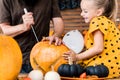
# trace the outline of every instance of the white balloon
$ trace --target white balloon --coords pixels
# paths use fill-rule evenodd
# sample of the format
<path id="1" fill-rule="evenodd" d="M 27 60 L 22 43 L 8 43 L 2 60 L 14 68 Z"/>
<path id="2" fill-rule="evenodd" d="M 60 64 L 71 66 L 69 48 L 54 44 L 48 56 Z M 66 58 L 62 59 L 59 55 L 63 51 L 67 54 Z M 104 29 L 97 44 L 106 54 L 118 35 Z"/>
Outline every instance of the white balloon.
<path id="1" fill-rule="evenodd" d="M 61 80 L 60 77 L 60 76 L 57 72 L 53 71 L 50 71 L 46 73 L 44 79 L 45 80 Z"/>
<path id="2" fill-rule="evenodd" d="M 84 39 L 82 34 L 77 30 L 72 30 L 68 32 L 64 35 L 63 40 L 64 44 L 70 49 L 74 51 L 76 53 L 80 53 L 84 47 Z"/>
<path id="3" fill-rule="evenodd" d="M 32 70 L 28 75 L 29 78 L 31 78 L 31 80 L 43 80 L 43 75 L 42 71 L 38 70 Z"/>

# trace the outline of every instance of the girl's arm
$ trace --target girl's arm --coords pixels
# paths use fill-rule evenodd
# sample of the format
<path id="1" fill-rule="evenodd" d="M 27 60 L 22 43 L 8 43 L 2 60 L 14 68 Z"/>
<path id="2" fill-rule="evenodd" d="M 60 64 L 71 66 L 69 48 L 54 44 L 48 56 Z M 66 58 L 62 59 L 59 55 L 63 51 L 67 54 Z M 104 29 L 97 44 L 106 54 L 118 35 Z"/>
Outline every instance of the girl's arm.
<path id="1" fill-rule="evenodd" d="M 76 55 L 76 60 L 80 60 L 90 58 L 96 55 L 101 53 L 103 51 L 104 47 L 104 40 L 103 33 L 99 30 L 98 30 L 93 33 L 94 39 L 94 43 L 93 47 L 90 48 L 84 52 L 80 53 L 81 54 Z"/>

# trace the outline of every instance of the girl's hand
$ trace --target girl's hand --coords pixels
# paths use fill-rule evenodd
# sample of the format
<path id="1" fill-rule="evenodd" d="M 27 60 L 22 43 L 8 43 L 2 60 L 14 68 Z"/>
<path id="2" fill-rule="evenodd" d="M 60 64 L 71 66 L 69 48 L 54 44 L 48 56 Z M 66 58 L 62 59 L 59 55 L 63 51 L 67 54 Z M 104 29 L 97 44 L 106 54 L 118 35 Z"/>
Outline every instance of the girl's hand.
<path id="1" fill-rule="evenodd" d="M 70 51 L 64 53 L 63 58 L 64 56 L 64 59 L 68 61 L 69 57 L 70 57 L 73 62 L 76 62 L 77 58 L 76 60 L 76 53 L 74 51 L 70 50 Z"/>
<path id="2" fill-rule="evenodd" d="M 23 22 L 23 29 L 26 31 L 30 29 L 31 29 L 31 25 L 34 25 L 34 22 L 33 13 L 29 12 L 27 13 L 22 16 Z"/>

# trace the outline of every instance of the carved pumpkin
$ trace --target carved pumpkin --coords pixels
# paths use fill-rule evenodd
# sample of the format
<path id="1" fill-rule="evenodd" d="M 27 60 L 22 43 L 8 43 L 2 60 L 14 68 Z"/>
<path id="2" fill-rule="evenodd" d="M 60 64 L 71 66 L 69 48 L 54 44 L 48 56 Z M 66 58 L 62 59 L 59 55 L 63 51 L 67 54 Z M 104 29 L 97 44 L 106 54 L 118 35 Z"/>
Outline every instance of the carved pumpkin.
<path id="1" fill-rule="evenodd" d="M 22 64 L 22 54 L 20 49 L 16 41 L 11 37 L 3 35 L 0 34 L 0 64 L 1 62 L 0 69 L 0 80 L 16 80 L 17 77 L 20 71 Z"/>
<path id="2" fill-rule="evenodd" d="M 86 74 L 89 75 L 95 75 L 99 77 L 107 77 L 109 73 L 109 68 L 108 70 L 107 66 L 103 65 L 96 65 L 94 66 L 90 66 L 86 67 Z"/>
<path id="3" fill-rule="evenodd" d="M 51 70 L 51 66 L 54 66 L 54 70 L 57 71 L 58 66 L 59 66 L 64 63 L 66 63 L 66 62 L 62 56 L 65 51 L 66 53 L 69 49 L 65 46 L 63 44 L 59 46 L 55 46 L 54 43 L 50 45 L 49 42 L 50 41 L 40 41 L 42 42 L 38 42 L 32 49 L 30 56 L 30 60 L 31 64 L 34 69 L 38 68 L 42 70 L 43 72 L 44 73 L 45 73 Z"/>

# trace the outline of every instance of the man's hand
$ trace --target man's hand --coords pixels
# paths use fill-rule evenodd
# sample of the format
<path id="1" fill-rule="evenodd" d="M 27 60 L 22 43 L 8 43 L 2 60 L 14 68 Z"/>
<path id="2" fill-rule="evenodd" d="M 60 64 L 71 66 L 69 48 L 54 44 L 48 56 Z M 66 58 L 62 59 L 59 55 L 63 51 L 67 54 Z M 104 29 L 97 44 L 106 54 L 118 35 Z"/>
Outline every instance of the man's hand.
<path id="1" fill-rule="evenodd" d="M 31 12 L 29 12 L 27 13 L 22 16 L 23 22 L 23 29 L 26 31 L 30 29 L 31 29 L 31 25 L 35 24 L 34 23 L 33 13 Z"/>
<path id="2" fill-rule="evenodd" d="M 52 35 L 53 36 L 43 37 L 42 41 L 47 40 L 49 40 L 49 44 L 53 44 L 51 43 L 55 42 L 55 45 L 61 45 L 62 43 L 62 42 L 61 38 L 60 38 L 56 36 Z"/>

